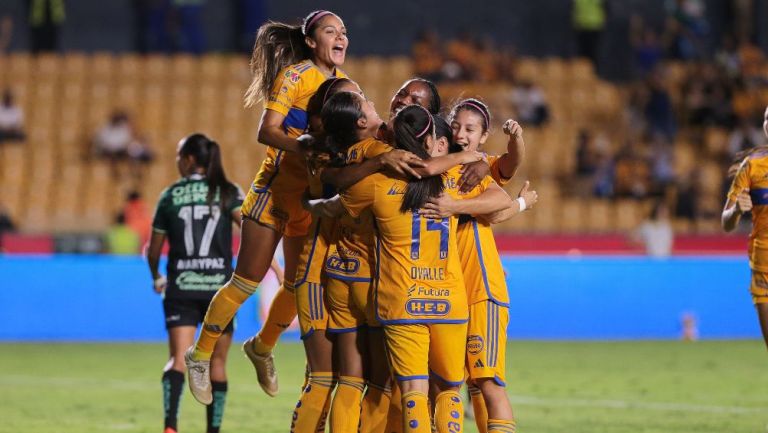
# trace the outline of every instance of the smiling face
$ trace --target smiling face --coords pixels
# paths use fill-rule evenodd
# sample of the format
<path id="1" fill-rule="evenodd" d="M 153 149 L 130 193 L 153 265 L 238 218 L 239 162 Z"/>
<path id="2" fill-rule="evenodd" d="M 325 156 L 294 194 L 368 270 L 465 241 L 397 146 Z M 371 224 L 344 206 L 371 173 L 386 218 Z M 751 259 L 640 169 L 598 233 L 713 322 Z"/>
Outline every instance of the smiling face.
<path id="1" fill-rule="evenodd" d="M 429 87 L 424 82 L 416 80 L 410 80 L 401 87 L 392 98 L 390 105 L 390 117 L 393 117 L 399 110 L 408 105 L 416 104 L 428 109 L 431 102 L 431 95 Z"/>
<path id="2" fill-rule="evenodd" d="M 346 51 L 348 46 L 347 31 L 341 19 L 335 15 L 329 14 L 319 20 L 317 24 L 313 26 L 312 35 L 306 37 L 306 44 L 313 50 L 315 63 L 324 65 L 330 68 L 341 66 L 345 60 Z"/>
<path id="3" fill-rule="evenodd" d="M 459 110 L 451 122 L 451 128 L 453 132 L 455 143 L 461 146 L 463 150 L 476 151 L 480 145 L 484 144 L 489 136 L 488 131 L 484 131 L 483 126 L 484 119 L 481 115 L 473 110 L 464 108 Z"/>

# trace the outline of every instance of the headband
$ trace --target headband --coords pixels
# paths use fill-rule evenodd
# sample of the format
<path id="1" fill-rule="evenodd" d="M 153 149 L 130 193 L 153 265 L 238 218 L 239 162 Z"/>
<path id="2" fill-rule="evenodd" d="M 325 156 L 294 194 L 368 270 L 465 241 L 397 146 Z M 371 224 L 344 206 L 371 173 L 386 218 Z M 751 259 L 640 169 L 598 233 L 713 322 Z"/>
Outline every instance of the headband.
<path id="1" fill-rule="evenodd" d="M 484 119 L 486 127 L 486 129 L 490 128 L 490 124 L 488 116 L 486 113 L 486 110 L 482 109 L 480 105 L 477 103 L 471 100 L 467 100 L 460 105 L 468 105 L 474 108 L 479 111 L 482 115 Z"/>
<path id="2" fill-rule="evenodd" d="M 420 108 L 427 114 L 428 118 L 428 122 L 423 131 L 416 135 L 416 138 L 420 138 L 431 128 L 432 124 L 432 116 L 427 109 L 419 105 L 415 105 Z"/>
<path id="3" fill-rule="evenodd" d="M 335 85 L 337 81 L 341 79 L 340 77 L 333 77 L 329 79 L 332 80 L 325 92 L 324 96 L 323 94 L 322 104 L 320 105 L 324 106 L 326 101 L 327 101 L 328 95 L 330 91 Z"/>
<path id="4" fill-rule="evenodd" d="M 307 36 L 307 32 L 312 26 L 314 24 L 320 19 L 325 16 L 333 13 L 329 11 L 323 10 L 319 10 L 314 13 L 305 23 L 302 27 L 302 33 Z"/>

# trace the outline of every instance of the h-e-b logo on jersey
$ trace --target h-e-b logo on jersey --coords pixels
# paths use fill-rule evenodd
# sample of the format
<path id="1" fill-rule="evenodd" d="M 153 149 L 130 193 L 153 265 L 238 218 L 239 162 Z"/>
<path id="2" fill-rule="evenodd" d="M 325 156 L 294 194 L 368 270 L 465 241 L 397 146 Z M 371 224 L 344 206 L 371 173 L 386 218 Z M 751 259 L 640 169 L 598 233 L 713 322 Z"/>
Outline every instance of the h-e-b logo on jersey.
<path id="1" fill-rule="evenodd" d="M 411 315 L 416 316 L 445 316 L 450 312 L 451 306 L 450 301 L 439 299 L 433 299 L 413 298 L 415 299 L 410 299 L 406 302 L 405 307 L 406 311 Z"/>
<path id="2" fill-rule="evenodd" d="M 360 266 L 360 260 L 353 258 L 342 258 L 336 255 L 332 255 L 327 259 L 326 264 L 326 268 L 332 270 L 347 274 L 354 274 L 359 270 Z"/>

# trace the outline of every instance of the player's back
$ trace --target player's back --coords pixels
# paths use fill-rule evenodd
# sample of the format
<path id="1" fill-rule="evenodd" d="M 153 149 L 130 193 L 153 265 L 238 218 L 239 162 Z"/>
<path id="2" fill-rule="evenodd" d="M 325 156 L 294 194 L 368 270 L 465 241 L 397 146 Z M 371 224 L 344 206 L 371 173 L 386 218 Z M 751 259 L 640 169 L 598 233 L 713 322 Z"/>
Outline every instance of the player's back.
<path id="1" fill-rule="evenodd" d="M 222 207 L 219 193 L 214 194 L 212 203 L 208 204 L 208 193 L 209 189 L 205 176 L 193 175 L 181 179 L 166 189 L 161 195 L 153 224 L 153 229 L 165 233 L 169 242 L 168 267 L 169 284 L 165 296 L 203 297 L 210 296 L 208 292 L 217 290 L 230 277 L 232 270 L 232 221 L 231 212 L 238 208 L 242 202 L 242 191 L 234 186 L 229 202 Z"/>
<path id="2" fill-rule="evenodd" d="M 378 236 L 377 242 L 376 299 L 378 318 L 384 323 L 425 323 L 440 322 L 453 323 L 467 321 L 467 302 L 456 245 L 456 218 L 429 220 L 420 216 L 417 211 L 400 212 L 403 197 L 408 185 L 406 181 L 381 174 L 374 174 L 353 186 L 341 196 L 346 206 L 354 216 L 369 206 L 375 217 Z"/>

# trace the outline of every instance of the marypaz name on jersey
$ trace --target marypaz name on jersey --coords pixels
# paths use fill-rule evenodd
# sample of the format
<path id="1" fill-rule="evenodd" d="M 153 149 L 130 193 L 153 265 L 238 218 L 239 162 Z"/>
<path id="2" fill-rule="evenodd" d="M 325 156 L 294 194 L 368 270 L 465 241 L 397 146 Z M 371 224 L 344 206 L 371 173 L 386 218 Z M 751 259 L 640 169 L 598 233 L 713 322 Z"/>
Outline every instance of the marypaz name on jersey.
<path id="1" fill-rule="evenodd" d="M 193 258 L 191 259 L 181 259 L 177 260 L 176 270 L 210 270 L 212 269 L 221 270 L 226 269 L 225 258 Z"/>

